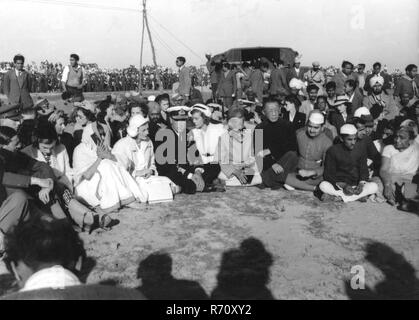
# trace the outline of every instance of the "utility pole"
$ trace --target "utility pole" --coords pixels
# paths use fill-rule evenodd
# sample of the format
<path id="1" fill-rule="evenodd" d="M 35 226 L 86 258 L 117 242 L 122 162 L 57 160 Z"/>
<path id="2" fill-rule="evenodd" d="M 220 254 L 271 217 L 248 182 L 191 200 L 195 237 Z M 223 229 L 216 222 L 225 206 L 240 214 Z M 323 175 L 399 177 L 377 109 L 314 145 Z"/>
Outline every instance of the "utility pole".
<path id="1" fill-rule="evenodd" d="M 160 91 L 164 90 L 163 89 L 162 83 L 161 81 L 156 58 L 155 50 L 152 38 L 151 33 L 148 22 L 147 14 L 146 3 L 147 0 L 143 0 L 143 22 L 142 37 L 141 48 L 140 67 L 141 70 L 142 66 L 142 56 L 143 52 L 144 32 L 144 31 L 146 27 L 147 31 L 150 42 L 155 70 L 155 74 L 156 82 L 158 83 Z M 142 72 L 140 69 L 140 77 L 142 77 Z M 142 83 L 142 79 L 141 78 L 140 83 L 141 84 Z"/>
<path id="2" fill-rule="evenodd" d="M 140 61 L 139 80 L 139 92 L 141 92 L 142 88 L 142 69 L 143 51 L 144 41 L 145 23 L 145 10 L 146 2 L 147 1 L 143 0 L 143 4 L 142 27 L 142 33 L 141 44 L 140 57 Z"/>

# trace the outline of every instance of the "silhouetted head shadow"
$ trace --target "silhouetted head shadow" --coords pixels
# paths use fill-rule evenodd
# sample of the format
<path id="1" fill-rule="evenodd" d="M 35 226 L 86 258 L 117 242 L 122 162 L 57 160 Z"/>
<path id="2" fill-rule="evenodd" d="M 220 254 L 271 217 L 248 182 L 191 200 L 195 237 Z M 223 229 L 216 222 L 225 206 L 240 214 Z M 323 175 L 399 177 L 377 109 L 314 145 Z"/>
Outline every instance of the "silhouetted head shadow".
<path id="1" fill-rule="evenodd" d="M 241 300 L 245 299 L 258 300 L 270 300 L 275 298 L 266 286 L 268 284 L 270 277 L 269 269 L 273 263 L 272 255 L 267 251 L 260 240 L 253 238 L 248 238 L 242 242 L 239 248 L 230 250 L 223 253 L 220 269 L 217 278 L 217 286 L 212 293 L 211 298 L 219 300 L 224 299 L 234 299 Z"/>
<path id="2" fill-rule="evenodd" d="M 385 276 L 384 280 L 376 285 L 374 289 L 367 286 L 363 289 L 355 290 L 351 288 L 350 281 L 346 281 L 346 293 L 350 299 L 419 299 L 419 281 L 416 277 L 414 267 L 406 260 L 402 254 L 398 253 L 385 244 L 377 242 L 371 242 L 366 245 L 365 249 L 366 253 L 365 258 L 373 265 L 382 271 Z M 368 282 L 368 274 L 365 274 L 365 281 Z"/>
<path id="3" fill-rule="evenodd" d="M 172 275 L 172 258 L 166 253 L 153 253 L 145 259 L 141 261 L 137 273 L 137 278 L 142 279 L 142 286 L 137 288 L 149 299 L 156 300 L 199 300 L 208 299 L 207 294 L 197 281 L 175 279 Z"/>

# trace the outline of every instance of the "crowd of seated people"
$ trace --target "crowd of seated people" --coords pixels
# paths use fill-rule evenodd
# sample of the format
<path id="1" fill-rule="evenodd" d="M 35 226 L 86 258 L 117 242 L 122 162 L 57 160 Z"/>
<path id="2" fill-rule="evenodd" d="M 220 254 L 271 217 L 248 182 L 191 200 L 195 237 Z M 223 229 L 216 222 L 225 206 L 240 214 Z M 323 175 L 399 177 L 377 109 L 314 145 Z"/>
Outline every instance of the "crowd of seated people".
<path id="1" fill-rule="evenodd" d="M 181 95 L 163 94 L 145 97 L 138 93 L 121 96 L 112 95 L 98 101 L 73 102 L 73 109 L 66 113 L 51 106 L 47 99 L 39 99 L 33 108 L 20 112 L 18 107 L 0 107 L 0 240 L 20 223 L 38 212 L 46 213 L 60 220 L 68 220 L 81 230 L 90 231 L 96 228 L 109 229 L 114 222 L 110 215 L 125 207 L 141 210 L 143 203 L 171 201 L 177 193 L 223 192 L 227 187 L 256 186 L 260 189 L 296 189 L 311 192 L 322 201 L 363 201 L 386 202 L 396 206 L 400 192 L 405 200 L 418 198 L 419 139 L 418 132 L 419 110 L 417 87 L 406 79 L 416 79 L 417 67 L 411 65 L 406 68 L 408 76 L 397 90 L 398 96 L 391 95 L 385 88 L 384 78 L 377 74 L 368 79 L 368 92 L 359 87 L 358 79 L 342 73 L 341 78 L 349 78 L 338 85 L 332 80 L 319 86 L 312 84 L 307 87 L 297 78 L 290 79 L 287 89 L 281 88 L 266 96 L 260 101 L 253 90 L 246 90 L 228 106 L 212 100 L 202 101 L 202 97 L 185 101 Z M 345 73 L 351 73 L 351 64 L 345 63 Z"/>

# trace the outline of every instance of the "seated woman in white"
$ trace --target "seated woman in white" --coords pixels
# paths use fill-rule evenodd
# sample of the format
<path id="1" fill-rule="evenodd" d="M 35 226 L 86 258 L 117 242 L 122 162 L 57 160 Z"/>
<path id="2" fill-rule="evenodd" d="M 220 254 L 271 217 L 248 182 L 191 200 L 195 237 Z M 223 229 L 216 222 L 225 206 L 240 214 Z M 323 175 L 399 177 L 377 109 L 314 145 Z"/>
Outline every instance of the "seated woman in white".
<path id="1" fill-rule="evenodd" d="M 105 142 L 110 140 L 106 138 L 106 132 L 99 122 L 94 122 L 89 124 L 83 129 L 82 142 L 74 149 L 73 162 L 75 189 L 76 195 L 93 207 L 99 207 L 105 212 L 112 212 L 128 205 L 133 208 L 138 208 L 135 202 L 145 202 L 146 198 L 131 175 L 120 165 L 112 154 L 109 145 Z"/>
<path id="2" fill-rule="evenodd" d="M 219 179 L 224 180 L 227 186 L 249 186 L 261 184 L 262 180 L 256 164 L 256 160 L 252 152 L 253 130 L 244 128 L 244 110 L 237 108 L 229 110 L 228 116 L 228 131 L 226 132 L 220 137 L 217 149 L 216 148 L 215 161 L 219 162 L 221 169 L 219 176 Z"/>
<path id="3" fill-rule="evenodd" d="M 176 186 L 168 177 L 158 176 L 156 166 L 152 141 L 148 138 L 148 127 L 149 119 L 138 114 L 131 118 L 127 130 L 127 136 L 119 140 L 113 147 L 112 153 L 116 158 L 121 166 L 122 166 L 134 177 L 147 201 L 159 202 L 164 201 L 169 201 L 173 199 L 173 193 L 176 192 Z"/>
<path id="4" fill-rule="evenodd" d="M 404 185 L 404 196 L 407 198 L 413 198 L 417 193 L 417 185 L 412 182 L 413 178 L 417 173 L 419 168 L 419 145 L 415 141 L 415 133 L 412 127 L 401 127 L 396 134 L 394 145 L 389 145 L 384 148 L 382 155 L 382 164 L 380 173 L 384 186 L 384 194 L 390 204 L 395 205 L 395 184 Z"/>

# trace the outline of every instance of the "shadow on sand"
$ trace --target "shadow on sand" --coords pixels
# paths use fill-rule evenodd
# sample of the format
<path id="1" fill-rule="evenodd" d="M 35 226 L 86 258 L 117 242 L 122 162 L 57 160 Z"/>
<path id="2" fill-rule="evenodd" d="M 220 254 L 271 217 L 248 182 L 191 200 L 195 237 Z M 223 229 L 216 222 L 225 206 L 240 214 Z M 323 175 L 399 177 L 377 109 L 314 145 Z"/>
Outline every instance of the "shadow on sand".
<path id="1" fill-rule="evenodd" d="M 401 254 L 396 252 L 390 247 L 385 244 L 378 242 L 371 242 L 366 245 L 366 254 L 365 259 L 383 272 L 385 279 L 372 288 L 365 286 L 365 289 L 361 289 L 355 290 L 351 288 L 350 281 L 345 281 L 346 292 L 349 298 L 355 300 L 365 299 L 370 300 L 383 300 L 388 299 L 392 300 L 401 299 L 406 300 L 419 299 L 419 279 L 416 278 L 414 268 Z"/>
<path id="2" fill-rule="evenodd" d="M 205 291 L 198 282 L 181 279 L 177 279 L 172 276 L 172 258 L 166 253 L 154 253 L 150 255 L 140 263 L 137 273 L 137 278 L 142 280 L 142 286 L 136 288 L 149 299 L 156 300 L 202 300 L 209 299 Z"/>
<path id="3" fill-rule="evenodd" d="M 211 296 L 211 299 L 220 300 L 273 300 L 274 298 L 270 290 L 266 287 L 270 278 L 270 273 L 269 269 L 273 263 L 272 255 L 267 251 L 260 240 L 253 238 L 248 238 L 241 243 L 239 248 L 230 250 L 223 253 L 220 269 L 217 278 L 218 283 Z"/>

